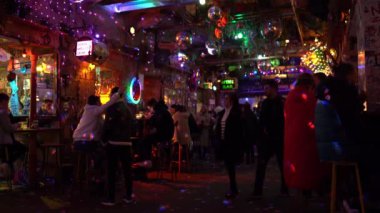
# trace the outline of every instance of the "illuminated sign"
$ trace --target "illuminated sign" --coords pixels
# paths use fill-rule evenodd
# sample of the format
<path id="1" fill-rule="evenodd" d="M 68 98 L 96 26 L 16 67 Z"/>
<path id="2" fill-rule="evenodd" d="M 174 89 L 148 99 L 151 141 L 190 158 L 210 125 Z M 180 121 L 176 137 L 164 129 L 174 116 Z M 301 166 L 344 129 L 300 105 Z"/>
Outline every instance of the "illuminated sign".
<path id="1" fill-rule="evenodd" d="M 93 46 L 93 41 L 91 40 L 86 40 L 82 41 L 78 41 L 77 43 L 76 52 L 76 56 L 90 56 L 92 54 Z"/>
<path id="2" fill-rule="evenodd" d="M 127 86 L 127 90 L 126 93 L 127 99 L 130 103 L 134 104 L 138 104 L 141 100 L 141 85 L 138 78 L 136 77 L 133 77 L 129 86 Z"/>
<path id="3" fill-rule="evenodd" d="M 222 79 L 220 83 L 221 87 L 221 90 L 232 90 L 237 89 L 237 79 Z"/>
<path id="4" fill-rule="evenodd" d="M 213 83 L 211 82 L 204 82 L 203 88 L 206 89 L 207 89 L 211 90 L 213 87 Z"/>

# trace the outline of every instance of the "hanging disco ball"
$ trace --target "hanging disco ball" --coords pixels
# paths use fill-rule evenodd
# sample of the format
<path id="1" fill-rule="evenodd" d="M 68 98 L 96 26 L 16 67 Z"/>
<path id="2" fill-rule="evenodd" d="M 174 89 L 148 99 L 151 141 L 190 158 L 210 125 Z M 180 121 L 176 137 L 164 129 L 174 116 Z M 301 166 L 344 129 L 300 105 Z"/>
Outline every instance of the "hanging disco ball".
<path id="1" fill-rule="evenodd" d="M 95 63 L 100 64 L 104 63 L 107 59 L 109 55 L 109 51 L 107 45 L 105 43 L 101 42 L 94 42 L 92 57 Z"/>
<path id="2" fill-rule="evenodd" d="M 218 44 L 216 43 L 218 42 L 212 41 L 207 41 L 205 45 L 205 46 L 207 50 L 208 54 L 212 55 L 216 55 L 220 52 L 220 48 Z"/>
<path id="3" fill-rule="evenodd" d="M 175 38 L 177 46 L 181 49 L 186 49 L 190 46 L 192 42 L 192 38 L 190 33 L 183 31 L 176 33 L 176 38 Z"/>
<path id="4" fill-rule="evenodd" d="M 188 63 L 189 62 L 189 58 L 185 53 L 181 52 L 177 52 L 169 56 L 170 63 L 173 67 L 174 66 L 181 68 L 185 68 L 185 67 Z"/>
<path id="5" fill-rule="evenodd" d="M 277 19 L 268 19 L 270 20 L 265 20 L 264 23 L 262 23 L 260 31 L 261 35 L 266 39 L 271 40 L 275 40 L 279 38 L 281 36 L 283 28 L 282 25 L 281 20 Z"/>
<path id="6" fill-rule="evenodd" d="M 219 7 L 215 6 L 213 6 L 209 8 L 208 13 L 208 17 L 211 21 L 215 21 L 219 20 L 222 16 L 222 11 Z"/>

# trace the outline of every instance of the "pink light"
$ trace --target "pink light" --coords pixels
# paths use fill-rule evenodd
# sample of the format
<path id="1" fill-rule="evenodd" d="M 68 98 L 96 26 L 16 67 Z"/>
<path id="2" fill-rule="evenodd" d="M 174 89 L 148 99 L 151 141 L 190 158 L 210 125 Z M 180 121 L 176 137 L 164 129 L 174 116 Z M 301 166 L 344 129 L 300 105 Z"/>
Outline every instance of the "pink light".
<path id="1" fill-rule="evenodd" d="M 301 96 L 303 100 L 307 101 L 308 97 L 304 92 Z"/>
<path id="2" fill-rule="evenodd" d="M 309 122 L 308 125 L 310 129 L 315 129 L 315 124 L 314 126 L 313 122 Z"/>
<path id="3" fill-rule="evenodd" d="M 292 165 L 291 163 L 290 168 L 291 172 L 294 173 L 296 172 L 296 168 L 293 163 Z"/>

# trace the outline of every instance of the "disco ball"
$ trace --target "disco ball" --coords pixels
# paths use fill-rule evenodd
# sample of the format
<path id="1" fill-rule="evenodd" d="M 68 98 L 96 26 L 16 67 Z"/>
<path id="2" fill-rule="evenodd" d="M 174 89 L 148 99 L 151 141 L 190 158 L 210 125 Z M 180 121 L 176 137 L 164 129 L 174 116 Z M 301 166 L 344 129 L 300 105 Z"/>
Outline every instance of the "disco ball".
<path id="1" fill-rule="evenodd" d="M 208 13 L 208 18 L 212 21 L 216 21 L 220 19 L 222 15 L 222 11 L 219 7 L 215 6 L 213 6 L 209 8 Z"/>
<path id="2" fill-rule="evenodd" d="M 220 52 L 220 48 L 217 42 L 213 41 L 207 41 L 205 45 L 205 46 L 207 50 L 208 54 L 212 55 L 216 55 Z"/>
<path id="3" fill-rule="evenodd" d="M 279 38 L 281 36 L 283 28 L 282 25 L 281 20 L 277 19 L 269 19 L 271 20 L 267 20 L 262 23 L 260 33 L 261 31 L 261 35 L 266 39 L 271 40 L 275 40 Z"/>
<path id="4" fill-rule="evenodd" d="M 181 49 L 186 49 L 190 46 L 192 42 L 192 38 L 190 33 L 183 31 L 176 33 L 176 38 L 175 38 L 177 46 Z"/>

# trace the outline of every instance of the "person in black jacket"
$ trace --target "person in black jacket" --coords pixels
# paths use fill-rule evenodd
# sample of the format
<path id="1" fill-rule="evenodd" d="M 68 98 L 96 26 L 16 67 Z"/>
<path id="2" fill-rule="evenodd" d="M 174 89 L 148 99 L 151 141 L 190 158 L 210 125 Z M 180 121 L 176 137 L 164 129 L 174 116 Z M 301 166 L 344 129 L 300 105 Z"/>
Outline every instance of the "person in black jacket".
<path id="1" fill-rule="evenodd" d="M 244 152 L 246 155 L 246 163 L 249 164 L 254 162 L 254 144 L 255 146 L 258 138 L 259 128 L 257 118 L 253 111 L 251 110 L 250 105 L 248 102 L 243 105 L 242 110 L 243 108 L 242 115 L 243 120 L 244 126 L 243 124 L 244 138 Z"/>
<path id="2" fill-rule="evenodd" d="M 273 80 L 268 80 L 270 81 L 265 82 L 264 89 L 265 95 L 268 97 L 262 102 L 259 117 L 259 121 L 262 131 L 262 135 L 260 143 L 258 143 L 258 163 L 257 167 L 256 176 L 252 198 L 257 197 L 261 197 L 263 192 L 263 187 L 266 169 L 268 162 L 274 154 L 276 157 L 277 161 L 281 174 L 281 194 L 286 195 L 288 194 L 288 190 L 285 183 L 283 173 L 284 132 L 284 105 L 285 99 L 278 94 L 278 86 L 277 82 Z"/>
<path id="3" fill-rule="evenodd" d="M 147 102 L 147 107 L 151 112 L 153 114 L 151 118 L 150 117 L 150 122 L 152 126 L 152 130 L 149 136 L 155 140 L 155 142 L 165 143 L 170 142 L 173 136 L 174 132 L 174 125 L 172 117 L 168 109 L 163 100 L 161 100 L 158 102 L 154 99 L 152 99 Z"/>
<path id="4" fill-rule="evenodd" d="M 107 165 L 108 181 L 107 179 L 108 196 L 106 201 L 102 202 L 103 205 L 110 206 L 115 205 L 115 191 L 116 171 L 119 159 L 121 161 L 123 170 L 126 190 L 126 194 L 122 201 L 128 204 L 133 202 L 132 195 L 132 172 L 131 168 L 132 158 L 132 143 L 130 139 L 131 135 L 133 117 L 131 112 L 121 97 L 120 100 L 107 109 L 103 131 L 103 141 L 107 143 L 106 151 L 107 155 Z M 111 90 L 111 96 L 119 91 L 120 88 L 116 87 Z"/>
<path id="5" fill-rule="evenodd" d="M 226 96 L 225 105 L 225 109 L 219 113 L 216 129 L 216 134 L 218 138 L 220 145 L 220 157 L 224 160 L 225 164 L 229 177 L 230 187 L 230 191 L 226 194 L 226 198 L 231 199 L 235 198 L 238 194 L 238 191 L 236 179 L 236 166 L 240 161 L 242 157 L 242 149 L 243 143 L 242 132 L 242 123 L 241 114 L 237 97 L 235 94 L 230 94 Z"/>

